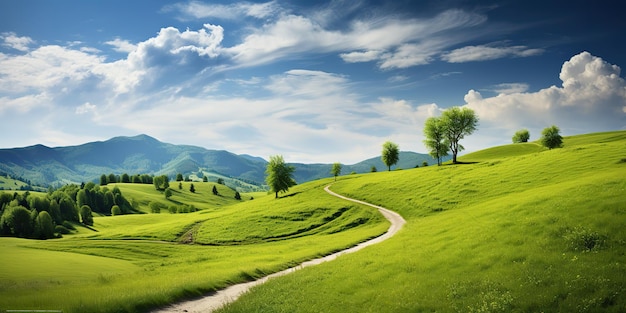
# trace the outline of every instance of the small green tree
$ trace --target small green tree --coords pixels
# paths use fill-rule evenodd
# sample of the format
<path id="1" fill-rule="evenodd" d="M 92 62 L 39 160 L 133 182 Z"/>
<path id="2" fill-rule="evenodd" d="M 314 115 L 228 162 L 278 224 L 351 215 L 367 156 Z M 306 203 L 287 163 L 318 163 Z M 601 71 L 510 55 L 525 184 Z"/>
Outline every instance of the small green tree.
<path id="1" fill-rule="evenodd" d="M 422 167 L 427 167 L 429 165 L 427 161 L 423 161 L 422 163 Z"/>
<path id="2" fill-rule="evenodd" d="M 103 174 L 100 177 L 100 185 L 102 186 L 107 185 L 107 175 Z"/>
<path id="3" fill-rule="evenodd" d="M 399 160 L 399 146 L 392 142 L 388 141 L 383 144 L 383 146 L 381 158 L 383 162 L 387 167 L 388 165 L 388 171 L 390 171 L 391 166 L 395 165 Z"/>
<path id="4" fill-rule="evenodd" d="M 131 182 L 130 177 L 127 173 L 123 173 L 121 177 L 121 182 L 124 183 L 129 183 Z"/>
<path id="5" fill-rule="evenodd" d="M 166 199 L 169 199 L 172 195 L 172 190 L 169 188 L 167 188 L 164 193 Z"/>
<path id="6" fill-rule="evenodd" d="M 35 237 L 38 239 L 47 239 L 54 238 L 54 232 L 55 226 L 52 218 L 50 214 L 44 211 L 39 212 L 35 221 Z"/>
<path id="7" fill-rule="evenodd" d="M 429 154 L 434 158 L 437 159 L 438 166 L 441 166 L 442 162 L 442 157 L 448 155 L 449 147 L 449 143 L 447 137 L 447 133 L 446 126 L 441 118 L 431 117 L 426 120 L 423 132 L 426 139 L 423 141 L 425 145 L 429 150 Z"/>
<path id="8" fill-rule="evenodd" d="M 183 175 L 180 173 L 179 172 L 176 176 L 176 181 L 183 181 Z"/>
<path id="9" fill-rule="evenodd" d="M 217 181 L 218 184 L 224 185 L 224 183 L 225 183 L 223 178 L 218 178 Z"/>
<path id="10" fill-rule="evenodd" d="M 111 210 L 111 214 L 112 216 L 121 215 L 122 213 L 122 211 L 118 205 L 113 205 L 115 206 L 112 206 Z"/>
<path id="11" fill-rule="evenodd" d="M 237 190 L 234 197 L 236 200 L 241 200 L 241 196 L 239 192 Z"/>
<path id="12" fill-rule="evenodd" d="M 377 172 L 377 170 L 376 166 L 371 166 L 370 171 L 370 172 L 375 173 L 373 172 Z"/>
<path id="13" fill-rule="evenodd" d="M 530 138 L 530 134 L 528 130 L 527 129 L 523 129 L 518 131 L 517 131 L 512 138 L 513 143 L 523 143 L 528 142 L 528 141 Z"/>
<path id="14" fill-rule="evenodd" d="M 296 185 L 296 183 L 292 176 L 294 171 L 295 171 L 295 167 L 287 165 L 281 155 L 277 155 L 273 156 L 270 156 L 270 160 L 268 164 L 266 170 L 266 182 L 270 188 L 271 192 L 275 192 L 275 198 L 278 198 L 278 193 L 288 191 L 289 187 Z"/>
<path id="15" fill-rule="evenodd" d="M 195 188 L 193 183 L 190 184 L 190 189 L 189 189 L 191 193 L 195 193 Z"/>
<path id="16" fill-rule="evenodd" d="M 212 191 L 212 192 L 214 195 L 218 195 L 219 193 L 216 186 L 214 184 Z"/>
<path id="17" fill-rule="evenodd" d="M 336 180 L 338 175 L 341 173 L 342 167 L 341 163 L 340 163 L 337 162 L 332 165 L 331 173 L 334 177 L 336 182 Z"/>
<path id="18" fill-rule="evenodd" d="M 468 135 L 472 134 L 477 128 L 478 122 L 478 118 L 474 111 L 468 108 L 453 107 L 442 112 L 441 120 L 444 126 L 443 126 L 446 131 L 447 142 L 449 145 L 449 149 L 452 153 L 453 159 L 453 163 L 456 164 L 458 152 L 464 150 L 463 146 L 459 144 L 459 141 Z"/>
<path id="19" fill-rule="evenodd" d="M 157 202 L 150 202 L 149 205 L 149 207 L 151 211 L 151 213 L 155 213 L 156 214 L 160 213 L 160 208 L 161 210 L 160 204 Z"/>
<path id="20" fill-rule="evenodd" d="M 80 207 L 79 213 L 81 218 L 81 222 L 85 225 L 92 226 L 93 224 L 93 217 L 91 208 L 87 205 L 84 205 Z"/>
<path id="21" fill-rule="evenodd" d="M 203 176 L 202 179 L 203 182 L 208 182 L 208 180 L 207 176 Z"/>
<path id="22" fill-rule="evenodd" d="M 179 182 L 178 189 L 180 190 L 184 189 L 183 188 L 182 182 Z"/>
<path id="23" fill-rule="evenodd" d="M 540 140 L 541 144 L 549 149 L 558 148 L 562 147 L 563 144 L 562 137 L 560 134 L 560 130 L 557 126 L 553 125 L 551 127 L 545 128 L 542 132 L 542 136 Z"/>

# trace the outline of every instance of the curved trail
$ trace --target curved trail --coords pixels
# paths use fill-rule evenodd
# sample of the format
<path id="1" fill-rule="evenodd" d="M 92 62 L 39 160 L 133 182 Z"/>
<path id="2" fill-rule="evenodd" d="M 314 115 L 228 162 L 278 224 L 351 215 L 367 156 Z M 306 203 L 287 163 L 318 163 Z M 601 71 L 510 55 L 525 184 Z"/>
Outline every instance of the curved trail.
<path id="1" fill-rule="evenodd" d="M 346 197 L 333 192 L 328 188 L 332 185 L 328 185 L 323 189 L 328 193 L 339 198 L 376 208 L 391 224 L 388 230 L 382 235 L 347 249 L 328 255 L 324 257 L 304 262 L 299 265 L 264 277 L 254 281 L 233 285 L 208 296 L 198 299 L 181 302 L 152 312 L 155 313 L 168 313 L 191 312 L 212 312 L 226 304 L 234 301 L 251 288 L 264 283 L 270 279 L 288 274 L 305 267 L 311 266 L 336 259 L 339 255 L 355 252 L 369 246 L 383 241 L 395 235 L 402 227 L 406 221 L 398 214 L 385 208 L 362 201 Z"/>

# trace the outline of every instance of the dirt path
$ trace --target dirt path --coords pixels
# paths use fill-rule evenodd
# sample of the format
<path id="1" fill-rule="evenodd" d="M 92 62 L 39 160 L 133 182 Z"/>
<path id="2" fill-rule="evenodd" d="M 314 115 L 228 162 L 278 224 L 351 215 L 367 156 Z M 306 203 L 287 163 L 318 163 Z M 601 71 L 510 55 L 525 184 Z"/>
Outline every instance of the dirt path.
<path id="1" fill-rule="evenodd" d="M 243 294 L 253 287 L 264 283 L 270 279 L 288 274 L 305 267 L 311 266 L 336 259 L 339 255 L 355 252 L 363 248 L 383 241 L 395 235 L 402 227 L 406 221 L 398 214 L 385 208 L 362 201 L 346 197 L 333 192 L 329 189 L 330 184 L 323 189 L 328 193 L 345 200 L 354 202 L 376 208 L 391 224 L 387 232 L 383 235 L 359 244 L 355 246 L 324 257 L 307 261 L 295 267 L 284 270 L 267 276 L 251 282 L 234 285 L 210 295 L 199 299 L 186 301 L 175 304 L 152 312 L 155 313 L 172 313 L 187 312 L 191 313 L 198 312 L 212 312 L 227 303 L 233 302 Z"/>

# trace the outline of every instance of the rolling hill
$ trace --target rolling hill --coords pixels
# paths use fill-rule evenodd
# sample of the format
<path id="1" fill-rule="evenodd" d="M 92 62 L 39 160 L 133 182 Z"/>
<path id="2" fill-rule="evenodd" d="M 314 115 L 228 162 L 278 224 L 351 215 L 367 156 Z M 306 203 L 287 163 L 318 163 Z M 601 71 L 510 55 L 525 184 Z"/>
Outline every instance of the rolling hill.
<path id="1" fill-rule="evenodd" d="M 58 147 L 53 148 L 42 145 L 36 145 L 22 148 L 0 149 L 0 172 L 30 180 L 32 184 L 45 186 L 92 181 L 97 182 L 102 174 L 142 174 L 167 175 L 173 178 L 179 172 L 186 176 L 201 172 L 235 179 L 226 181 L 233 187 L 248 184 L 260 186 L 264 183 L 266 162 L 263 158 L 246 155 L 239 155 L 223 150 L 209 150 L 201 147 L 186 145 L 177 145 L 161 142 L 147 135 L 139 135 L 132 137 L 116 137 L 106 141 L 92 142 L 76 146 Z M 294 175 L 297 182 L 301 183 L 330 176 L 331 164 L 308 164 L 292 163 L 297 168 Z M 411 152 L 402 152 L 397 168 L 413 168 L 425 161 L 432 165 L 434 161 L 430 156 Z M 386 169 L 378 156 L 352 165 L 344 165 L 343 173 L 368 173 L 373 165 L 379 170 Z M 239 184 L 236 180 L 243 181 Z"/>

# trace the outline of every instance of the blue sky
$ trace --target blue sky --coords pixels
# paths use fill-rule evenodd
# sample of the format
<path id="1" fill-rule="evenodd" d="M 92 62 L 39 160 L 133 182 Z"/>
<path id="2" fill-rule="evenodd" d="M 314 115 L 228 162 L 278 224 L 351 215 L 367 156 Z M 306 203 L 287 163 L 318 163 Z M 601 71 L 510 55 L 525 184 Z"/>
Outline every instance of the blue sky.
<path id="1" fill-rule="evenodd" d="M 461 141 L 469 152 L 510 142 L 515 130 L 529 128 L 532 140 L 537 139 L 542 129 L 554 124 L 560 127 L 563 135 L 626 129 L 626 82 L 619 66 L 626 66 L 625 22 L 615 1 L 273 1 L 249 2 L 215 1 L 14 1 L 0 0 L 0 148 L 34 145 L 63 146 L 145 133 L 165 142 L 187 144 L 264 157 L 280 153 L 289 162 L 354 163 L 379 154 L 384 140 L 399 143 L 401 150 L 425 152 L 422 132 L 424 120 L 452 106 L 469 106 L 480 118 L 479 131 Z"/>

